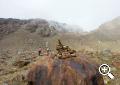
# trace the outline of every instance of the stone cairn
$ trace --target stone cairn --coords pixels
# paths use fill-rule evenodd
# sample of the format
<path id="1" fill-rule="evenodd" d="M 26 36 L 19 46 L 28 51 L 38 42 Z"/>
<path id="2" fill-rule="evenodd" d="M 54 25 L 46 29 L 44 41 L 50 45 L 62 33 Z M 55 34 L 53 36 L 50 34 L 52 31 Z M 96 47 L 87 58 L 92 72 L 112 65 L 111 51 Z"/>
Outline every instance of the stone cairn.
<path id="1" fill-rule="evenodd" d="M 69 48 L 69 46 L 66 46 L 62 44 L 60 40 L 58 40 L 58 43 L 56 47 L 57 52 L 57 56 L 56 54 L 57 58 L 61 59 L 65 59 L 73 57 L 76 57 L 76 51 Z"/>

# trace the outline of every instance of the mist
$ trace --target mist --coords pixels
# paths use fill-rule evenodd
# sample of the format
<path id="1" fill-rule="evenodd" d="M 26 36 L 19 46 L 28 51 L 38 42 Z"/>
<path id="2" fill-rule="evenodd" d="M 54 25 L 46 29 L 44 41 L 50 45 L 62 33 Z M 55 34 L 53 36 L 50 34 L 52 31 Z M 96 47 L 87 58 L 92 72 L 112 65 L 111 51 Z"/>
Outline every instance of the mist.
<path id="1" fill-rule="evenodd" d="M 13 18 L 26 19 L 39 18 L 56 21 L 69 24 L 72 25 L 78 25 L 84 29 L 84 30 L 89 31 L 93 30 L 99 27 L 101 24 L 113 19 L 119 16 L 120 16 L 120 9 L 117 8 L 120 8 L 120 1 L 116 0 L 22 0 L 18 1 L 14 0 L 0 0 L 0 17 L 3 18 Z"/>

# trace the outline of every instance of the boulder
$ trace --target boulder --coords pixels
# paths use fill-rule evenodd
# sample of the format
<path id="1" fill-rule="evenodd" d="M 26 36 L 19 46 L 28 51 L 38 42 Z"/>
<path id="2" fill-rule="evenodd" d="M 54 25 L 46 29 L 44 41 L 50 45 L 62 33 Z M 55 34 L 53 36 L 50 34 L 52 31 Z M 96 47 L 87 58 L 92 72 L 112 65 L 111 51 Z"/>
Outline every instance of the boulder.
<path id="1" fill-rule="evenodd" d="M 28 73 L 27 76 L 28 85 L 104 85 L 104 83 L 103 78 L 101 74 L 99 74 L 98 67 L 100 67 L 96 64 L 86 59 L 85 60 L 85 56 L 83 57 L 77 56 L 79 57 L 75 57 L 70 59 L 54 59 L 50 57 L 45 57 L 32 65 L 31 68 Z"/>

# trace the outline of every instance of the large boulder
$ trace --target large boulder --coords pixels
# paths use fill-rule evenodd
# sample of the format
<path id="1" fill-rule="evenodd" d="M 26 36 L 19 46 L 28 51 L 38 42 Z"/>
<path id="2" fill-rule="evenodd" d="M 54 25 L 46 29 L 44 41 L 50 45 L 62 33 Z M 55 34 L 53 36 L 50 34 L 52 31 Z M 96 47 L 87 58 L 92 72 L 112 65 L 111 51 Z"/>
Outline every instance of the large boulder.
<path id="1" fill-rule="evenodd" d="M 104 85 L 104 82 L 102 77 L 100 73 L 99 75 L 98 67 L 100 67 L 96 64 L 85 59 L 85 56 L 77 56 L 79 57 L 64 59 L 54 59 L 49 57 L 45 57 L 37 62 L 33 65 L 31 67 L 30 71 L 29 71 L 27 76 L 28 80 L 28 85 Z"/>

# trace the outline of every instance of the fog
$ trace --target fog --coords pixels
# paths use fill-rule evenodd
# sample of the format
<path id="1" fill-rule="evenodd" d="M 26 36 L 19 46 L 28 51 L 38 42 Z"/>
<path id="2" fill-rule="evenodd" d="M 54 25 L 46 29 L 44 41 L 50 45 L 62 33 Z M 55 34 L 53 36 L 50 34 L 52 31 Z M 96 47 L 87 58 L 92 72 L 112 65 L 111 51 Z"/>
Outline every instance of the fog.
<path id="1" fill-rule="evenodd" d="M 0 0 L 0 17 L 3 18 L 16 18 L 25 19 L 36 18 L 40 18 L 49 20 L 53 20 L 56 21 L 73 25 L 78 25 L 82 27 L 83 29 L 89 31 L 98 28 L 98 26 L 102 24 L 107 21 L 112 20 L 112 19 L 118 17 L 116 16 L 120 16 L 120 1 L 118 0 Z"/>

